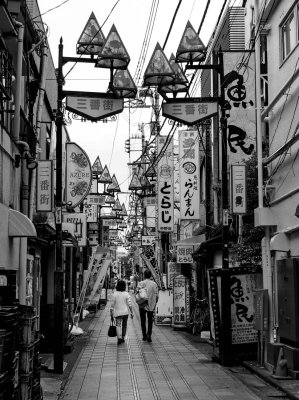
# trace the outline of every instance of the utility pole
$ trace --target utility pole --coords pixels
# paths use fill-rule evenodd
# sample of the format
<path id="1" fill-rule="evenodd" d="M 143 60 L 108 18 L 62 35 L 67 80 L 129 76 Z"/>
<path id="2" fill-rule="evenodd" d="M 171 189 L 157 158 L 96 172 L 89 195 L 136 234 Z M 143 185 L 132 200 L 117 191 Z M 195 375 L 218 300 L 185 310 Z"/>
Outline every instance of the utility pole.
<path id="1" fill-rule="evenodd" d="M 63 363 L 64 345 L 63 341 L 64 333 L 64 305 L 63 282 L 63 267 L 62 244 L 62 137 L 63 115 L 62 105 L 63 95 L 63 73 L 62 69 L 63 63 L 63 48 L 62 39 L 61 37 L 59 46 L 58 65 L 58 73 L 57 77 L 58 89 L 57 112 L 56 117 L 57 139 L 56 148 L 56 205 L 55 203 L 56 211 L 55 215 L 56 219 L 56 264 L 54 274 L 54 371 L 59 374 L 63 374 Z"/>
<path id="2" fill-rule="evenodd" d="M 227 366 L 231 365 L 232 361 L 231 350 L 231 314 L 230 291 L 229 251 L 228 246 L 229 229 L 228 220 L 229 201 L 228 190 L 228 168 L 227 145 L 227 121 L 225 105 L 225 86 L 224 77 L 223 54 L 220 50 L 218 54 L 219 60 L 220 92 L 221 117 L 220 119 L 222 139 L 222 260 L 221 283 L 221 325 L 220 356 L 222 365 Z"/>

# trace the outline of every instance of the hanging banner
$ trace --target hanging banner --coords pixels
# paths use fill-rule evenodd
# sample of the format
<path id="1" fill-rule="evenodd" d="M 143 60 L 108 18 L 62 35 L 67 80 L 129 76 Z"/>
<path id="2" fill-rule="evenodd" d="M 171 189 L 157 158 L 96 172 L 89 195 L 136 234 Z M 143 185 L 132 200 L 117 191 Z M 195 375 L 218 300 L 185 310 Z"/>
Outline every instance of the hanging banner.
<path id="1" fill-rule="evenodd" d="M 104 282 L 108 268 L 112 261 L 112 259 L 110 258 L 106 258 L 101 263 L 97 272 L 97 277 L 90 295 L 89 298 L 90 302 L 94 301 L 95 298 L 99 298 L 100 297 Z"/>
<path id="2" fill-rule="evenodd" d="M 66 203 L 72 208 L 74 208 L 84 201 L 84 199 L 87 195 L 89 193 L 92 182 L 92 169 L 90 161 L 87 155 L 83 149 L 79 147 L 76 143 L 66 143 L 66 186 L 65 190 L 66 194 Z"/>
<path id="3" fill-rule="evenodd" d="M 51 160 L 38 161 L 37 174 L 37 181 L 36 186 L 37 184 L 36 197 L 36 212 L 51 212 L 53 209 L 53 161 Z"/>
<path id="4" fill-rule="evenodd" d="M 174 210 L 173 177 L 173 144 L 172 140 L 167 146 L 167 136 L 158 136 L 157 141 L 157 149 L 158 155 L 163 154 L 158 163 L 157 172 L 157 210 L 158 216 L 157 225 L 158 231 L 163 232 L 173 232 L 174 228 L 174 215 L 173 217 Z"/>
<path id="5" fill-rule="evenodd" d="M 182 220 L 200 220 L 200 206 L 199 177 L 199 147 L 198 132 L 194 130 L 185 130 L 183 131 L 179 131 L 179 155 L 180 165 L 179 169 L 180 179 L 180 216 Z"/>
<path id="6" fill-rule="evenodd" d="M 231 165 L 231 200 L 232 204 L 231 205 L 232 213 L 237 214 L 246 214 L 247 210 L 246 203 L 247 194 L 246 187 L 246 165 Z"/>
<path id="7" fill-rule="evenodd" d="M 249 159 L 255 150 L 256 146 L 256 113 L 254 104 L 255 96 L 255 61 L 254 52 L 245 54 L 246 62 L 240 64 L 240 60 L 244 59 L 244 52 L 228 51 L 223 51 L 224 76 L 224 80 L 227 84 L 225 92 L 225 99 L 230 106 L 229 115 L 227 122 L 227 129 L 228 133 L 227 137 L 228 147 L 228 160 L 230 164 L 234 164 L 243 162 Z"/>

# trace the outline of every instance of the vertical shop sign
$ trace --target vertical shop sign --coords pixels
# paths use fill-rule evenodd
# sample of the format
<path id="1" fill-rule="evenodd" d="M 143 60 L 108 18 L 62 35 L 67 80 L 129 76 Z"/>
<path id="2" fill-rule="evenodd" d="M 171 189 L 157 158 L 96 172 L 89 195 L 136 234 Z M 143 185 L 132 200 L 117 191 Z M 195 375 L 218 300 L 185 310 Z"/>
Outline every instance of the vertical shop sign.
<path id="1" fill-rule="evenodd" d="M 83 149 L 79 147 L 76 143 L 66 143 L 66 203 L 72 208 L 74 208 L 84 201 L 90 190 L 92 182 L 92 169 L 90 161 L 87 155 Z"/>
<path id="2" fill-rule="evenodd" d="M 228 141 L 228 156 L 230 164 L 234 164 L 239 163 L 250 158 L 254 151 L 256 146 L 256 113 L 254 105 L 255 95 L 255 62 L 254 57 L 248 56 L 246 62 L 240 62 L 244 56 L 243 52 L 232 51 L 223 52 L 224 72 L 224 80 L 227 84 L 225 94 L 225 100 L 230 108 L 229 115 L 227 119 Z"/>
<path id="3" fill-rule="evenodd" d="M 193 130 L 186 130 L 182 131 L 179 131 L 179 145 L 180 173 L 180 215 L 182 220 L 197 220 L 200 218 L 199 209 L 200 196 L 199 195 L 199 149 L 198 132 Z"/>
<path id="4" fill-rule="evenodd" d="M 158 231 L 163 232 L 173 232 L 174 228 L 174 210 L 173 177 L 173 144 L 172 140 L 167 146 L 167 137 L 158 136 L 157 141 L 157 148 L 158 154 L 163 154 L 158 163 L 158 168 L 157 197 L 158 227 Z"/>
<path id="5" fill-rule="evenodd" d="M 37 179 L 36 202 L 36 210 L 39 212 L 51 212 L 53 209 L 53 160 L 44 160 L 38 162 L 37 175 Z"/>
<path id="6" fill-rule="evenodd" d="M 232 209 L 232 213 L 237 214 L 246 214 L 247 209 L 246 204 L 246 166 L 241 164 L 237 165 L 231 165 L 231 193 L 232 191 L 231 199 L 232 203 L 231 205 Z"/>

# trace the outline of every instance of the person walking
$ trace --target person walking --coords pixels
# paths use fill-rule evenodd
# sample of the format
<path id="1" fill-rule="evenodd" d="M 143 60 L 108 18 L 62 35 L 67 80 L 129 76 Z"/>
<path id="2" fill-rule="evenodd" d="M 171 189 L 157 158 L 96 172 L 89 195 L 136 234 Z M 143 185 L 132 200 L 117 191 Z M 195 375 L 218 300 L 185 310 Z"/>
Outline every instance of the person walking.
<path id="1" fill-rule="evenodd" d="M 150 270 L 145 270 L 144 275 L 145 279 L 138 284 L 138 289 L 145 287 L 147 291 L 147 300 L 143 303 L 139 305 L 139 309 L 143 339 L 145 341 L 152 342 L 152 337 L 151 339 L 152 334 L 153 320 L 154 312 L 159 296 L 158 286 L 151 278 L 152 275 Z"/>
<path id="2" fill-rule="evenodd" d="M 115 318 L 116 322 L 116 330 L 117 332 L 118 344 L 124 343 L 127 329 L 127 324 L 129 313 L 132 319 L 133 317 L 133 311 L 131 299 L 130 294 L 126 290 L 126 282 L 122 280 L 118 280 L 116 287 L 116 291 L 112 294 L 111 305 L 110 311 L 111 319 Z"/>

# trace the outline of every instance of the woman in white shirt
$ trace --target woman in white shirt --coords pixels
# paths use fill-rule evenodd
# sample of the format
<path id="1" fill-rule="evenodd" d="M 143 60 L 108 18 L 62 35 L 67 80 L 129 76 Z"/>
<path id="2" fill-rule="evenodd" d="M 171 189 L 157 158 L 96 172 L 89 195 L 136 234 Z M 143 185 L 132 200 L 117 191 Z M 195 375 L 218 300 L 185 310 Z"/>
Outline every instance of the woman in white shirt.
<path id="1" fill-rule="evenodd" d="M 131 298 L 129 294 L 126 290 L 126 282 L 122 280 L 117 281 L 116 291 L 113 293 L 112 298 L 110 312 L 111 318 L 115 318 L 116 322 L 116 328 L 118 340 L 118 344 L 123 343 L 125 339 L 127 328 L 127 324 L 129 311 L 132 319 L 133 317 L 133 311 L 132 307 Z"/>

